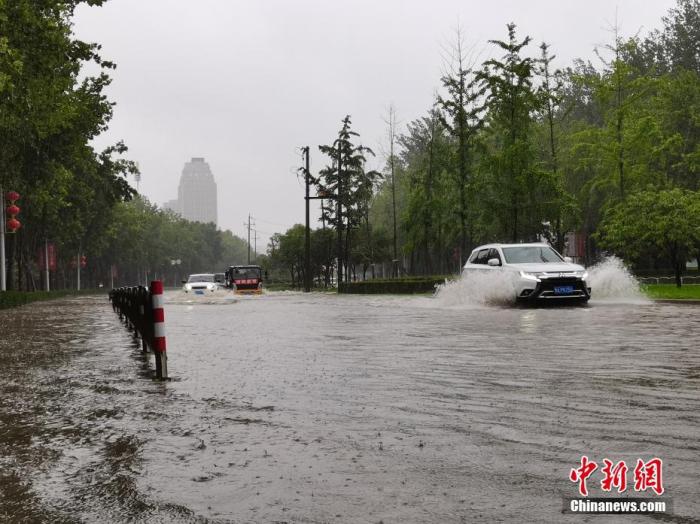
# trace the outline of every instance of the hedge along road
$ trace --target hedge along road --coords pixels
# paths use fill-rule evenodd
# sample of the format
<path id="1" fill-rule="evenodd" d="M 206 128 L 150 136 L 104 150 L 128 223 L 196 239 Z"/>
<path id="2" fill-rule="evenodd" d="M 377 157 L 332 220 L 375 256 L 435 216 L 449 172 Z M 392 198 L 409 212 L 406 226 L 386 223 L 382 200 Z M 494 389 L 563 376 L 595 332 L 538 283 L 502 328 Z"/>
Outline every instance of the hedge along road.
<path id="1" fill-rule="evenodd" d="M 626 460 L 631 472 L 637 459 L 663 458 L 665 494 L 673 498 L 674 521 L 700 516 L 698 430 L 700 419 L 700 315 L 692 305 L 598 303 L 586 308 L 528 309 L 479 306 L 448 306 L 432 298 L 275 293 L 218 304 L 175 304 L 175 292 L 165 295 L 170 383 L 150 381 L 151 366 L 103 297 L 77 297 L 1 311 L 0 520 L 37 522 L 208 521 L 403 522 L 520 521 L 554 522 L 586 520 L 562 514 L 562 497 L 578 493 L 568 476 L 584 454 L 602 465 L 602 459 Z M 588 484 L 592 496 L 601 495 L 598 470 Z"/>

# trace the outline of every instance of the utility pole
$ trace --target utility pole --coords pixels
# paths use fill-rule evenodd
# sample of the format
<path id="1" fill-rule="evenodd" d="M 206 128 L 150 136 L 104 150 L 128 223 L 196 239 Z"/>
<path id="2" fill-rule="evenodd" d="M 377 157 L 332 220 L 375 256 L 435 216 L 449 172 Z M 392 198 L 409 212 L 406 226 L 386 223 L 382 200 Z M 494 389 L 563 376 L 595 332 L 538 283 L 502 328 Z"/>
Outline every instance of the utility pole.
<path id="1" fill-rule="evenodd" d="M 310 173 L 310 152 L 309 145 L 301 148 L 305 158 L 304 175 L 305 179 L 305 248 L 304 275 L 304 289 L 306 293 L 311 290 L 312 280 L 310 245 L 310 200 L 321 200 L 321 205 L 322 217 L 324 208 L 323 203 L 324 199 L 332 200 L 334 197 L 328 193 L 324 187 L 320 186 L 317 196 L 310 196 L 310 187 L 311 183 L 318 184 L 319 180 L 314 180 Z M 337 262 L 340 264 L 340 254 Z M 324 231 L 325 229 L 325 218 L 324 220 Z M 341 245 L 339 241 L 338 248 Z"/>
<path id="2" fill-rule="evenodd" d="M 310 196 L 309 192 L 310 178 L 310 151 L 308 146 L 301 149 L 305 157 L 305 261 L 304 284 L 304 288 L 305 292 L 310 292 L 311 284 L 311 273 L 310 250 Z"/>
<path id="3" fill-rule="evenodd" d="M 249 212 L 248 217 L 248 221 L 244 222 L 244 226 L 248 227 L 247 228 L 248 248 L 248 255 L 247 257 L 249 265 L 251 262 L 251 258 L 250 254 L 251 248 L 251 225 L 255 226 L 255 222 L 251 222 L 251 216 Z"/>
<path id="4" fill-rule="evenodd" d="M 255 229 L 253 230 L 254 236 L 254 260 L 257 260 L 257 230 Z"/>

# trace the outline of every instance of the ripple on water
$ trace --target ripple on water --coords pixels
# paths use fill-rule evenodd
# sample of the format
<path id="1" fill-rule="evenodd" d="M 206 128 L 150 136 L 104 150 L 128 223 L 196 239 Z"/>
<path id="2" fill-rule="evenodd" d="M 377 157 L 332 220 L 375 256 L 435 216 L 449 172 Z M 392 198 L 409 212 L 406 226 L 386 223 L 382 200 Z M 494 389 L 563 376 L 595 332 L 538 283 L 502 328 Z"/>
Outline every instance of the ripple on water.
<path id="1" fill-rule="evenodd" d="M 0 514 L 27 521 L 153 521 L 157 522 L 228 521 L 458 521 L 472 517 L 475 506 L 485 520 L 559 522 L 561 494 L 573 493 L 566 473 L 583 455 L 631 459 L 656 455 L 665 460 L 668 492 L 673 493 L 678 519 L 700 513 L 695 495 L 699 462 L 696 430 L 699 425 L 700 330 L 695 309 L 655 304 L 592 304 L 589 308 L 521 309 L 483 304 L 474 307 L 425 297 L 372 297 L 271 293 L 235 304 L 166 304 L 169 368 L 176 381 L 163 384 L 145 378 L 152 365 L 103 299 L 85 298 L 1 313 L 3 365 L 0 369 L 0 447 L 2 463 Z"/>

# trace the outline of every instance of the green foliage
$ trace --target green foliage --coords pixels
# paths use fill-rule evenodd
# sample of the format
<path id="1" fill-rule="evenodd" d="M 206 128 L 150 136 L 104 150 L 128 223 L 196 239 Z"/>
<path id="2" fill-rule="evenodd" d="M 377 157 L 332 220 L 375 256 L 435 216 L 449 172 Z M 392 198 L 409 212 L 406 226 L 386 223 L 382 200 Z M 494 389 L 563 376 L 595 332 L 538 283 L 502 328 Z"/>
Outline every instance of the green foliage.
<path id="1" fill-rule="evenodd" d="M 459 33 L 453 61 L 442 80 L 443 92 L 425 117 L 410 122 L 399 140 L 401 162 L 398 171 L 400 249 L 410 273 L 456 270 L 460 248 L 489 241 L 525 241 L 546 238 L 562 251 L 567 232 L 576 232 L 585 238 L 584 263 L 592 263 L 600 251 L 599 240 L 608 248 L 601 230 L 606 213 L 641 193 L 654 194 L 677 188 L 697 193 L 700 189 L 700 71 L 697 64 L 697 36 L 700 32 L 699 0 L 677 0 L 677 5 L 663 20 L 663 28 L 643 38 L 624 38 L 617 30 L 611 43 L 595 51 L 595 61 L 578 59 L 563 71 L 551 71 L 552 56 L 548 46 L 542 43 L 538 57 L 529 50 L 530 38 L 517 38 L 514 24 L 508 25 L 508 39 L 493 42 L 497 56 L 484 62 L 480 69 L 472 66 L 462 52 Z M 615 245 L 635 260 L 638 266 L 654 264 L 660 267 L 678 266 L 667 248 L 659 252 L 646 235 L 643 242 L 629 237 L 630 246 Z M 380 186 L 370 212 L 373 232 L 390 231 L 389 187 Z M 635 254 L 644 247 L 645 255 Z"/>
<path id="2" fill-rule="evenodd" d="M 147 201 L 137 197 L 131 201 L 119 204 L 113 208 L 104 244 L 105 249 L 96 253 L 96 265 L 107 267 L 114 265 L 117 269 L 118 282 L 124 285 L 142 282 L 145 274 L 158 276 L 175 285 L 188 274 L 204 272 L 223 272 L 228 266 L 242 264 L 247 261 L 247 243 L 230 232 L 217 230 L 213 223 L 190 222 L 171 212 L 161 210 Z"/>
<path id="3" fill-rule="evenodd" d="M 398 141 L 403 148 L 402 159 L 408 185 L 408 198 L 404 206 L 403 225 L 406 232 L 405 249 L 416 254 L 415 268 L 422 273 L 431 274 L 436 270 L 445 271 L 444 256 L 435 256 L 445 252 L 451 243 L 461 239 L 462 230 L 455 227 L 454 222 L 453 204 L 461 207 L 461 193 L 453 191 L 456 180 L 450 176 L 453 154 L 450 136 L 437 110 L 433 108 L 428 116 L 414 121 L 408 124 L 406 134 Z M 458 201 L 454 202 L 455 195 L 459 195 Z"/>
<path id="4" fill-rule="evenodd" d="M 542 203 L 552 199 L 553 185 L 546 172 L 537 169 L 534 144 L 532 140 L 533 112 L 540 109 L 541 100 L 534 89 L 535 59 L 522 55 L 531 38 L 527 37 L 519 41 L 516 36 L 514 24 L 508 24 L 508 41 L 491 40 L 503 54 L 501 59 L 487 60 L 478 76 L 487 94 L 487 134 L 489 147 L 483 163 L 482 171 L 489 202 L 488 211 L 500 224 L 498 236 L 512 241 L 536 239 L 541 230 L 545 217 L 542 211 Z"/>
<path id="5" fill-rule="evenodd" d="M 99 56 L 99 45 L 80 41 L 73 37 L 70 17 L 78 4 L 101 5 L 101 0 L 43 1 L 17 0 L 0 4 L 0 188 L 17 190 L 22 196 L 20 203 L 22 227 L 9 244 L 9 286 L 22 282 L 23 272 L 31 276 L 30 261 L 43 241 L 47 238 L 61 247 L 60 252 L 75 254 L 80 250 L 91 254 L 104 249 L 105 232 L 109 226 L 110 209 L 118 203 L 130 199 L 134 193 L 124 178 L 126 174 L 137 172 L 134 163 L 119 157 L 127 150 L 121 142 L 99 153 L 93 150 L 90 141 L 106 129 L 112 115 L 112 105 L 103 92 L 110 82 L 107 72 L 115 66 Z M 83 75 L 83 66 L 90 61 L 98 72 L 94 75 Z"/>
<path id="6" fill-rule="evenodd" d="M 297 224 L 283 234 L 277 233 L 271 238 L 267 256 L 264 265 L 269 272 L 272 281 L 287 281 L 292 288 L 303 286 L 305 274 L 305 254 L 304 250 L 305 242 L 305 229 L 303 225 Z M 318 286 L 330 287 L 334 266 L 334 259 L 336 246 L 335 239 L 335 231 L 329 228 L 312 230 L 310 240 L 311 270 L 311 280 Z"/>
<path id="7" fill-rule="evenodd" d="M 681 189 L 676 188 L 660 191 L 651 189 L 630 195 L 626 200 L 609 209 L 604 218 L 599 234 L 600 245 L 631 261 L 640 261 L 643 257 L 666 258 L 671 261 L 676 273 L 677 286 L 680 286 L 680 276 L 692 254 L 700 253 L 700 225 L 696 219 L 700 211 L 700 193 Z"/>
<path id="8" fill-rule="evenodd" d="M 318 179 L 314 179 L 319 192 L 334 195 L 330 205 L 324 206 L 321 219 L 336 230 L 341 248 L 337 256 L 339 262 L 341 276 L 344 270 L 349 273 L 353 231 L 363 226 L 369 232 L 369 210 L 375 186 L 382 176 L 378 171 L 364 169 L 368 155 L 375 155 L 370 148 L 352 143 L 353 137 L 359 137 L 358 133 L 352 130 L 350 116 L 346 116 L 342 122 L 342 126 L 337 138 L 332 145 L 320 145 L 319 150 L 330 158 L 331 163 L 321 170 Z"/>
<path id="9" fill-rule="evenodd" d="M 441 78 L 441 83 L 446 92 L 447 97 L 438 96 L 437 105 L 441 111 L 434 111 L 432 117 L 438 119 L 442 127 L 453 139 L 454 152 L 446 158 L 452 161 L 453 167 L 446 172 L 450 178 L 456 201 L 455 213 L 459 221 L 459 248 L 464 257 L 474 238 L 474 221 L 478 213 L 474 200 L 476 151 L 479 139 L 478 134 L 484 123 L 484 107 L 482 99 L 483 92 L 479 85 L 480 77 L 467 64 L 469 58 L 465 55 L 461 32 L 458 28 L 456 35 L 456 41 L 452 49 L 453 53 L 452 62 L 449 66 L 449 72 Z M 430 150 L 435 145 L 429 141 L 430 174 L 428 178 L 433 178 L 433 163 L 436 159 Z M 431 191 L 425 196 L 432 198 Z M 425 238 L 422 243 L 425 252 Z M 434 124 L 430 126 L 436 131 Z"/>

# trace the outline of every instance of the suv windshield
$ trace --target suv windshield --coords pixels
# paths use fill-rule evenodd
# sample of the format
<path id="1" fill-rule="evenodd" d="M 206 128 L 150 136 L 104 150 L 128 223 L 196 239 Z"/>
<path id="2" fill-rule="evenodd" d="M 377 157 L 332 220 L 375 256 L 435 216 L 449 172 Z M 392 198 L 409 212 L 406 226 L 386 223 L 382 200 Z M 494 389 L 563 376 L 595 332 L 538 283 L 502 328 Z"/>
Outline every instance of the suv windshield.
<path id="1" fill-rule="evenodd" d="M 214 282 L 214 275 L 212 274 L 197 274 L 193 275 L 190 275 L 188 279 L 189 284 L 190 283 L 197 282 Z"/>
<path id="2" fill-rule="evenodd" d="M 515 264 L 524 263 L 555 263 L 564 261 L 555 250 L 547 246 L 519 246 L 517 247 L 506 247 L 502 248 L 505 259 L 507 263 Z"/>

